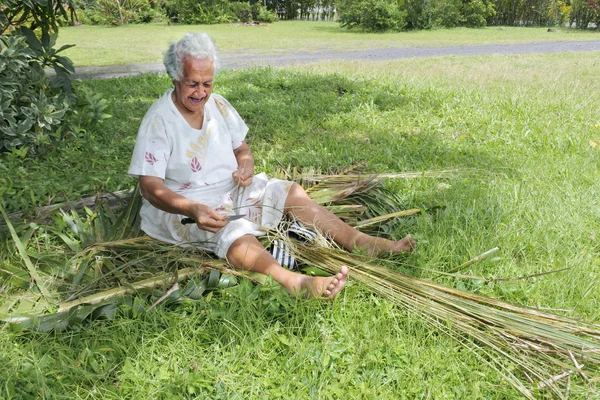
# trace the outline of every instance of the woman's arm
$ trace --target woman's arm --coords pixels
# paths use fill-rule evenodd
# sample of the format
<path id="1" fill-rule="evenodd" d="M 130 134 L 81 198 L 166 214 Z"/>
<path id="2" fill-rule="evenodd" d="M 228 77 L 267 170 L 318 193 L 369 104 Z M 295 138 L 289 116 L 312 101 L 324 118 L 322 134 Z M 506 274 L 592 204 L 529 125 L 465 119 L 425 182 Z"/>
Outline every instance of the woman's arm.
<path id="1" fill-rule="evenodd" d="M 234 149 L 234 153 L 238 164 L 238 169 L 233 172 L 232 176 L 235 183 L 241 187 L 245 187 L 249 186 L 252 182 L 252 178 L 254 174 L 254 159 L 250 148 L 244 140 L 241 145 L 236 149 Z"/>
<path id="2" fill-rule="evenodd" d="M 163 179 L 151 176 L 139 176 L 141 192 L 142 196 L 150 202 L 155 207 L 169 213 L 185 215 L 195 220 L 198 227 L 203 230 L 216 233 L 227 224 L 226 216 L 219 213 L 207 206 L 191 200 L 168 189 L 164 184 Z"/>

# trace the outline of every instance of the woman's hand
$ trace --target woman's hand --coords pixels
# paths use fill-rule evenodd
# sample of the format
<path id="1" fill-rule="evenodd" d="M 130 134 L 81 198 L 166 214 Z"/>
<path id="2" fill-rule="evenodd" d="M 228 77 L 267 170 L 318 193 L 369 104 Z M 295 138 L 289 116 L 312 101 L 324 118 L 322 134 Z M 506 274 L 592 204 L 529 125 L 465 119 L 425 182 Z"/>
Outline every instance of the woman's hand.
<path id="1" fill-rule="evenodd" d="M 207 206 L 199 203 L 198 203 L 193 206 L 192 211 L 189 216 L 195 220 L 198 227 L 202 230 L 211 232 L 216 233 L 224 227 L 228 223 L 227 216 L 219 213 Z"/>
<path id="2" fill-rule="evenodd" d="M 228 223 L 227 216 L 219 213 L 213 209 L 203 204 L 198 203 L 172 191 L 165 186 L 163 179 L 157 177 L 147 176 L 140 176 L 140 186 L 142 195 L 155 207 L 172 214 L 185 215 L 195 220 L 198 227 L 203 230 L 215 233 L 224 227 Z"/>
<path id="3" fill-rule="evenodd" d="M 234 153 L 238 164 L 238 169 L 232 173 L 232 177 L 235 184 L 239 186 L 244 188 L 250 186 L 252 182 L 252 178 L 254 174 L 254 159 L 251 152 L 250 148 L 244 140 L 238 148 L 234 149 Z"/>
<path id="4" fill-rule="evenodd" d="M 247 187 L 251 185 L 254 171 L 252 169 L 244 168 L 240 168 L 232 173 L 232 177 L 235 184 L 241 187 Z"/>

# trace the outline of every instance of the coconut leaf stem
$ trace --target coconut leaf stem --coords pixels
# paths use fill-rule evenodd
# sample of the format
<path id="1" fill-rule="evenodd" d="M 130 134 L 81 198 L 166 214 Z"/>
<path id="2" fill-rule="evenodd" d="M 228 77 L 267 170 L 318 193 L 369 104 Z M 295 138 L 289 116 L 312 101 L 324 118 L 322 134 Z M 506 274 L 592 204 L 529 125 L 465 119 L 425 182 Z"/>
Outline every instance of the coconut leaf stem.
<path id="1" fill-rule="evenodd" d="M 176 274 L 169 272 L 156 275 L 150 278 L 135 282 L 127 286 L 114 288 L 70 301 L 59 304 L 58 312 L 65 311 L 73 307 L 84 304 L 98 304 L 106 300 L 117 297 L 121 297 L 138 292 L 140 290 L 172 285 L 176 282 L 179 282 L 201 274 L 213 268 L 207 268 L 203 265 L 195 267 L 190 267 L 178 270 Z"/>

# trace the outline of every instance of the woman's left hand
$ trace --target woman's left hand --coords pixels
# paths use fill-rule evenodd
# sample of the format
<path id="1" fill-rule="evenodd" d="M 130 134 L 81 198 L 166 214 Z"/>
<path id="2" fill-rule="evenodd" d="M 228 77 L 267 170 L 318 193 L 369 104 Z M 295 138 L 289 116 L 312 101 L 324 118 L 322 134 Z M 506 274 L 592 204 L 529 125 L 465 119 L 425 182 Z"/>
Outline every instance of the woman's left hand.
<path id="1" fill-rule="evenodd" d="M 251 185 L 254 171 L 248 168 L 240 168 L 232 173 L 232 177 L 235 184 L 245 188 Z"/>

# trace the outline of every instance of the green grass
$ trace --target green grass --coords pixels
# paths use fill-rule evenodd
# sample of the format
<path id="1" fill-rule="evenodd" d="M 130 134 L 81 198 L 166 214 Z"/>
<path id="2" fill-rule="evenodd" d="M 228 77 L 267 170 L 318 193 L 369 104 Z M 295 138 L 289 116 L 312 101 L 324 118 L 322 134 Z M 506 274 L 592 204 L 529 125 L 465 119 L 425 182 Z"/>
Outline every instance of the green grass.
<path id="1" fill-rule="evenodd" d="M 60 30 L 58 45 L 69 44 L 77 45 L 64 53 L 74 61 L 76 66 L 99 66 L 156 63 L 162 61 L 162 54 L 168 44 L 179 39 L 187 32 L 207 32 L 214 38 L 220 51 L 225 54 L 241 54 L 250 57 L 255 54 L 280 54 L 300 52 L 323 53 L 330 51 L 346 51 L 398 47 L 438 47 L 447 46 L 524 43 L 549 41 L 596 40 L 600 38 L 599 33 L 564 28 L 554 32 L 547 32 L 547 28 L 490 27 L 479 29 L 460 28 L 394 33 L 365 33 L 341 28 L 337 22 L 282 21 L 266 26 L 250 27 L 239 24 L 207 25 L 169 25 L 162 23 L 143 25 L 128 25 L 123 27 L 91 26 L 65 27 Z"/>
<path id="2" fill-rule="evenodd" d="M 289 70 L 261 69 L 222 72 L 215 88 L 232 102 L 251 128 L 249 139 L 260 171 L 274 172 L 279 164 L 330 169 L 365 160 L 372 171 L 405 171 L 456 168 L 469 170 L 449 178 L 392 181 L 387 185 L 401 196 L 400 208 L 421 207 L 422 215 L 394 223 L 389 236 L 398 238 L 412 231 L 420 244 L 417 252 L 399 260 L 401 267 L 423 277 L 518 304 L 553 310 L 600 324 L 600 149 L 592 141 L 600 139 L 600 106 L 597 73 L 600 53 L 434 58 L 375 63 L 327 63 Z M 65 333 L 45 334 L 13 333 L 5 326 L 0 336 L 0 398 L 97 398 L 239 398 L 354 398 L 517 399 L 522 398 L 500 376 L 459 344 L 425 325 L 417 315 L 409 314 L 351 282 L 335 303 L 293 300 L 275 286 L 256 287 L 247 283 L 177 306 L 162 305 L 147 313 L 132 309 L 114 320 L 89 322 Z M 170 84 L 166 76 L 142 76 L 81 83 L 109 99 L 112 119 L 38 159 L 0 160 L 16 191 L 10 200 L 50 197 L 57 188 L 68 187 L 73 193 L 88 194 L 95 186 L 113 190 L 133 184 L 125 174 L 138 124 L 146 109 Z M 448 270 L 497 245 L 501 249 L 492 258 L 471 265 L 464 273 L 491 278 L 509 278 L 570 267 L 568 271 L 536 278 L 492 282 L 444 277 L 421 268 Z M 598 382 L 588 388 L 572 375 L 569 398 L 581 399 L 598 397 Z M 4 246 L 0 252 L 0 262 L 9 262 L 15 255 Z"/>

